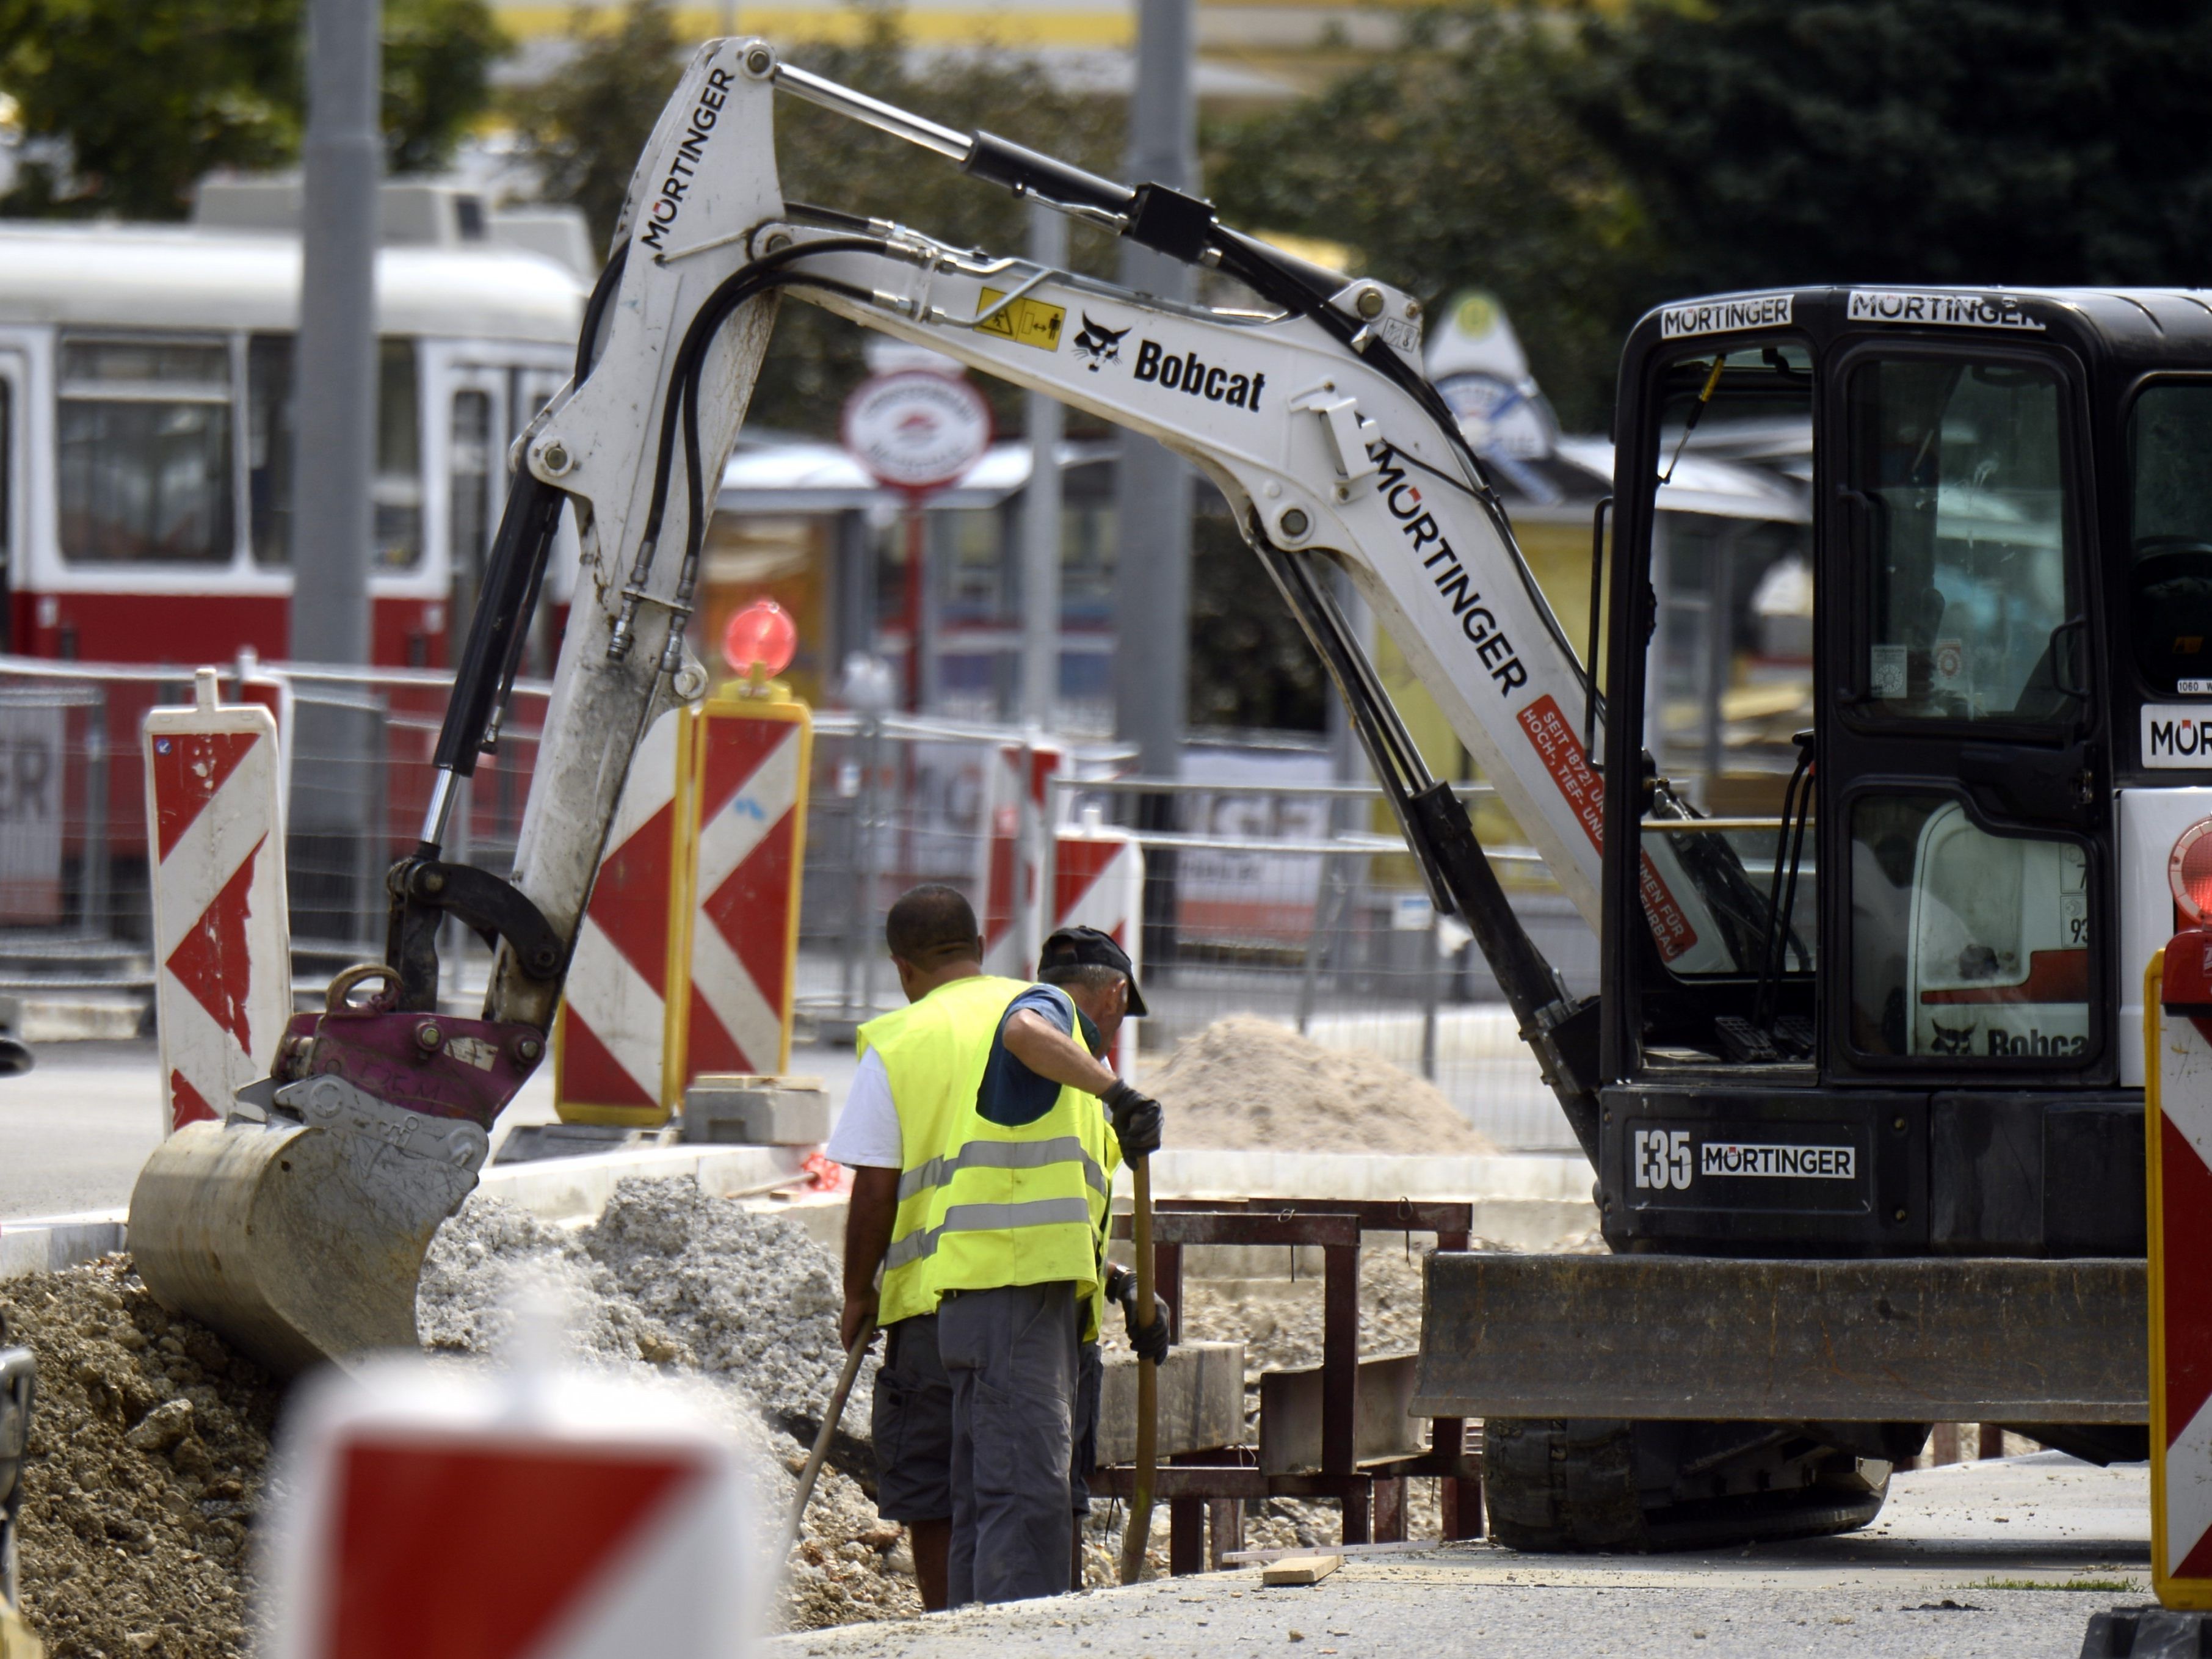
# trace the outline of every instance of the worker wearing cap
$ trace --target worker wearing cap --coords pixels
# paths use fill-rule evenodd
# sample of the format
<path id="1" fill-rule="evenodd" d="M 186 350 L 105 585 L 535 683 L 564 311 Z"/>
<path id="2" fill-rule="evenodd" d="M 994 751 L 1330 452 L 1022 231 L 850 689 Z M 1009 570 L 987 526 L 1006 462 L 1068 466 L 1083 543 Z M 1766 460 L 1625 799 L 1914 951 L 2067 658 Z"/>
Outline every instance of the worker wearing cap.
<path id="1" fill-rule="evenodd" d="M 978 1085 L 950 1137 L 924 1249 L 938 1293 L 938 1352 L 951 1384 L 951 1530 L 947 1577 L 951 1603 L 1012 1601 L 1068 1589 L 1074 1538 L 1071 1501 L 1083 1339 L 1096 1331 L 1113 1165 L 1123 1156 L 1145 1156 L 1160 1146 L 1161 1109 L 1101 1061 L 1124 1017 L 1146 1012 L 1128 957 L 1108 935 L 1084 927 L 1058 931 L 1045 943 L 1039 984 L 1009 1000 L 988 1044 Z"/>
<path id="2" fill-rule="evenodd" d="M 846 1234 L 842 1338 L 848 1347 L 870 1319 L 885 1330 L 885 1353 L 873 1387 L 872 1432 L 879 1515 L 908 1528 L 921 1597 L 930 1611 L 947 1606 L 946 1559 L 951 1526 L 952 1385 L 939 1359 L 935 1288 L 927 1281 L 927 1239 L 948 1141 L 975 1099 L 994 1036 L 1010 1004 L 1030 988 L 1024 981 L 982 975 L 983 944 L 969 901 L 951 887 L 925 884 L 900 896 L 887 915 L 884 937 L 908 1006 L 862 1024 L 858 1034 L 860 1066 L 825 1152 L 854 1173 Z"/>

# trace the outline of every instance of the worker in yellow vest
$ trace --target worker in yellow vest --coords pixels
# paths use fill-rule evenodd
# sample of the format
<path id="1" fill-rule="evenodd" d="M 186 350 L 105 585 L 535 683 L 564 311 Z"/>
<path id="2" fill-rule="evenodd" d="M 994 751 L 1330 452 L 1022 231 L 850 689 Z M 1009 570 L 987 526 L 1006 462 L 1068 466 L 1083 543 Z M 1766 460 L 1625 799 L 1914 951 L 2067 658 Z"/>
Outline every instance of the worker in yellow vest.
<path id="1" fill-rule="evenodd" d="M 902 895 L 886 915 L 885 940 L 909 1005 L 860 1027 L 860 1069 L 825 1149 L 828 1158 L 854 1170 L 843 1267 L 842 1338 L 848 1347 L 868 1320 L 885 1329 L 885 1355 L 874 1382 L 872 1426 L 879 1515 L 908 1527 L 921 1599 L 930 1611 L 947 1606 L 946 1563 L 952 1512 L 951 1490 L 952 1387 L 939 1358 L 935 1289 L 927 1282 L 927 1242 L 949 1139 L 980 1085 L 991 1036 L 1025 981 L 982 975 L 983 945 L 970 904 L 956 889 L 926 884 Z"/>
<path id="2" fill-rule="evenodd" d="M 991 1023 L 979 1068 L 958 1067 L 962 1107 L 945 1146 L 929 1224 L 912 1245 L 938 1295 L 937 1349 L 951 1388 L 950 1604 L 1006 1601 L 1065 1592 L 1070 1587 L 1073 1528 L 1070 1480 L 1077 1429 L 1080 1343 L 1094 1331 L 1102 1285 L 1112 1166 L 1124 1156 L 1146 1156 L 1161 1144 L 1162 1111 L 1102 1062 L 1123 1018 L 1146 1012 L 1128 957 L 1110 937 L 1092 928 L 1066 928 L 1045 942 L 1038 984 L 1012 998 Z"/>

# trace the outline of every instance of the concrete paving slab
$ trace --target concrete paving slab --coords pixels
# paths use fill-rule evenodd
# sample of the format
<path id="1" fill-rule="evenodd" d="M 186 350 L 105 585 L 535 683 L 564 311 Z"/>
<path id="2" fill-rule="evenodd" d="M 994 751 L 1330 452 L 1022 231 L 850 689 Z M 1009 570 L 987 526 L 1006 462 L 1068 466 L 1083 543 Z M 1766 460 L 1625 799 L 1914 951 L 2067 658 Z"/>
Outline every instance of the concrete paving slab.
<path id="1" fill-rule="evenodd" d="M 2048 1453 L 1899 1474 L 1876 1527 L 1847 1537 L 1709 1553 L 1643 1557 L 1533 1557 L 1480 1543 L 1347 1558 L 1341 1570 L 1318 1586 L 1262 1588 L 1258 1566 L 1006 1607 L 778 1638 L 772 1651 L 835 1659 L 945 1659 L 984 1649 L 1133 1659 L 1240 1659 L 1246 1655 L 1401 1656 L 1480 1653 L 1486 1659 L 1569 1659 L 1607 1654 L 1753 1659 L 1796 1654 L 1898 1659 L 2075 1659 L 2091 1613 L 2148 1599 L 2148 1479 L 2142 1465 L 2101 1470 Z"/>

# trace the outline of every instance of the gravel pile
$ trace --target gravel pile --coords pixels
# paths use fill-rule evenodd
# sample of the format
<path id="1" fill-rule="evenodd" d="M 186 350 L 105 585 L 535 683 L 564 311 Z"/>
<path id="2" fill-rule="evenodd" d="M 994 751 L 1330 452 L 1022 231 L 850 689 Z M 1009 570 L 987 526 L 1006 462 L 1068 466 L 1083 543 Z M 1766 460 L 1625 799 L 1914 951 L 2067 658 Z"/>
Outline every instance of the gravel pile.
<path id="1" fill-rule="evenodd" d="M 706 1195 L 689 1179 L 622 1182 L 598 1222 L 570 1232 L 496 1199 L 475 1195 L 435 1235 L 417 1293 L 417 1324 L 428 1348 L 483 1355 L 500 1346 L 518 1291 L 550 1291 L 568 1304 L 571 1351 L 586 1363 L 714 1385 L 725 1419 L 755 1455 L 761 1503 L 776 1522 L 786 1511 L 842 1359 L 836 1327 L 842 1301 L 836 1264 L 791 1219 L 746 1210 L 732 1200 Z M 898 1528 L 878 1522 L 871 1498 L 834 1465 L 823 1470 L 790 1562 L 782 1621 L 798 1629 L 920 1613 L 920 1599 Z M 865 1363 L 842 1419 L 848 1432 L 866 1436 L 875 1359 Z M 811 1437 L 803 1444 L 787 1423 Z"/>
<path id="2" fill-rule="evenodd" d="M 24 1611 L 53 1659 L 235 1659 L 247 1651 L 248 1530 L 257 1509 L 280 1396 L 269 1378 L 202 1327 L 163 1311 L 120 1255 L 64 1272 L 0 1280 L 0 1316 L 39 1359 L 40 1377 L 20 1540 Z M 787 1424 L 811 1434 L 834 1386 L 838 1363 L 836 1265 L 793 1223 L 701 1194 L 693 1182 L 624 1182 L 597 1224 L 570 1232 L 494 1199 L 474 1198 L 436 1236 L 417 1297 L 425 1346 L 454 1356 L 492 1353 L 509 1327 L 514 1295 L 527 1283 L 567 1304 L 571 1350 L 586 1363 L 691 1384 L 751 1453 L 765 1523 L 780 1525 L 808 1451 Z M 781 1621 L 800 1629 L 920 1613 L 910 1557 L 859 1484 L 834 1467 L 823 1469 L 789 1567 Z M 866 1436 L 871 1362 L 845 1411 L 846 1428 Z"/>
<path id="3" fill-rule="evenodd" d="M 1164 1067 L 1146 1072 L 1143 1086 L 1165 1108 L 1164 1142 L 1172 1148 L 1394 1154 L 1460 1155 L 1496 1153 L 1497 1145 L 1473 1127 L 1432 1085 L 1370 1053 L 1326 1049 L 1287 1027 L 1252 1015 L 1224 1017 L 1181 1043 Z"/>
<path id="4" fill-rule="evenodd" d="M 559 1228 L 500 1200 L 476 1194 L 435 1235 L 417 1292 L 417 1324 L 427 1348 L 491 1352 L 503 1334 L 518 1273 L 551 1283 L 571 1304 L 574 1350 L 603 1363 L 635 1361 L 703 1374 L 737 1385 L 763 1413 L 820 1420 L 842 1360 L 836 1325 L 842 1299 L 837 1264 L 793 1219 L 746 1210 L 733 1200 L 708 1195 L 689 1179 L 623 1180 L 598 1221 L 576 1231 Z M 848 1425 L 866 1423 L 876 1361 L 865 1362 L 845 1414 Z"/>
<path id="5" fill-rule="evenodd" d="M 203 1328 L 162 1310 L 119 1255 L 63 1272 L 0 1280 L 0 1305 L 13 1340 L 30 1347 L 39 1358 L 39 1390 L 24 1479 L 19 1559 L 25 1613 L 53 1659 L 223 1659 L 245 1650 L 246 1540 L 275 1419 L 277 1396 L 266 1376 Z"/>

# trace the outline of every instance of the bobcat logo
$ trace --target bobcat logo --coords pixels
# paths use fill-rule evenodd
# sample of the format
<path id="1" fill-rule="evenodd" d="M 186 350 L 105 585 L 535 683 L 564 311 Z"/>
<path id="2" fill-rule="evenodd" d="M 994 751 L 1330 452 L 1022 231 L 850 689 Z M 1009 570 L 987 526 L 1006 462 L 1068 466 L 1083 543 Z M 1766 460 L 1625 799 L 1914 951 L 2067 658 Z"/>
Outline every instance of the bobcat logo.
<path id="1" fill-rule="evenodd" d="M 1074 348 L 1086 358 L 1085 367 L 1095 374 L 1103 362 L 1118 361 L 1120 343 L 1129 331 L 1129 328 L 1115 331 L 1107 329 L 1089 317 L 1086 311 L 1083 317 L 1083 327 L 1073 339 Z"/>
<path id="2" fill-rule="evenodd" d="M 1952 1056 L 1962 1055 L 1969 1053 L 1976 1027 L 1949 1028 L 1930 1021 L 1934 1035 L 1933 1051 L 1939 1055 Z"/>

